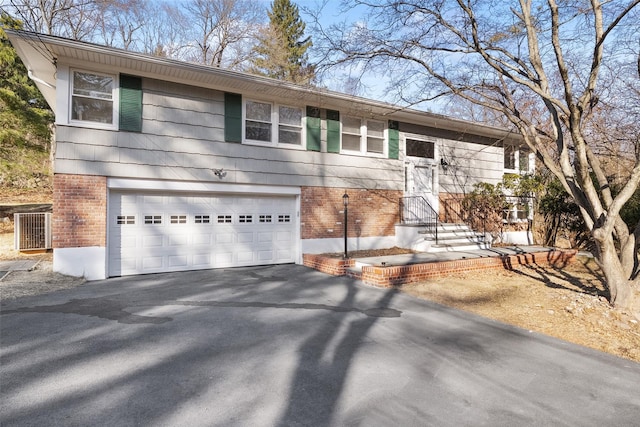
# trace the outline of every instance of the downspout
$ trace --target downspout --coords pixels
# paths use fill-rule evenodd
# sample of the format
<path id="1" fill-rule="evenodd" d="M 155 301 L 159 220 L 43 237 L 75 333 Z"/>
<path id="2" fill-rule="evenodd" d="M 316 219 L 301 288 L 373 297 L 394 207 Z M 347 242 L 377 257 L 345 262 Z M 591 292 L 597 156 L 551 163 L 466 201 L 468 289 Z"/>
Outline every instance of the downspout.
<path id="1" fill-rule="evenodd" d="M 34 75 L 31 69 L 28 69 L 28 77 L 32 80 L 43 85 L 52 89 L 56 89 L 56 87 L 45 81 L 39 78 Z"/>

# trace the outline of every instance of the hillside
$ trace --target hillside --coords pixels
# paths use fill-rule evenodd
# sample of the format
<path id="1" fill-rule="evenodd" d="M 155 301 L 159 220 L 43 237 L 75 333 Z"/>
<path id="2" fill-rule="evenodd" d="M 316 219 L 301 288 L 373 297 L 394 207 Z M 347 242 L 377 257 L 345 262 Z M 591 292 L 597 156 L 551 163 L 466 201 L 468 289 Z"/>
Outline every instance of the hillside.
<path id="1" fill-rule="evenodd" d="M 1 204 L 9 204 L 13 202 L 28 202 L 34 200 L 14 200 L 13 198 L 23 199 L 26 194 L 33 194 L 39 201 L 48 194 L 50 199 L 51 189 L 51 165 L 50 158 L 53 121 L 53 113 L 48 107 L 41 94 L 27 75 L 27 71 L 9 42 L 2 27 L 20 28 L 20 23 L 6 16 L 0 16 L 0 192 Z"/>

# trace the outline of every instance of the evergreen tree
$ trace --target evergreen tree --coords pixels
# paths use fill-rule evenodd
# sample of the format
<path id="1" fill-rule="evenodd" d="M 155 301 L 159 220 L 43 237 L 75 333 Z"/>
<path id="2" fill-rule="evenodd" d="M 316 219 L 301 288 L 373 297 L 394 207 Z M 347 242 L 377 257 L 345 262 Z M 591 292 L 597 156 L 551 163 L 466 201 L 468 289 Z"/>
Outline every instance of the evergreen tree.
<path id="1" fill-rule="evenodd" d="M 268 13 L 269 19 L 269 24 L 263 31 L 259 37 L 258 44 L 254 49 L 255 57 L 252 62 L 251 72 L 282 80 L 298 83 L 309 83 L 314 79 L 315 73 L 314 67 L 308 63 L 306 52 L 312 44 L 310 37 L 304 38 L 305 24 L 300 18 L 298 7 L 289 0 L 274 0 Z"/>
<path id="2" fill-rule="evenodd" d="M 22 23 L 3 13 L 0 16 L 0 187 L 50 186 L 49 153 L 53 116 L 40 92 L 27 75 L 27 70 L 6 36 L 3 28 L 22 29 Z"/>

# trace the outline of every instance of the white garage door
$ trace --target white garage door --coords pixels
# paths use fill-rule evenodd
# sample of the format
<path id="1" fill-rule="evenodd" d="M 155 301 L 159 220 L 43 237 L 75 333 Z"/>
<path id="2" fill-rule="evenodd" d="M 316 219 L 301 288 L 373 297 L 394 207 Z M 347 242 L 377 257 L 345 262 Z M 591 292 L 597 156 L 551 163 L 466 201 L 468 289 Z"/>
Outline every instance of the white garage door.
<path id="1" fill-rule="evenodd" d="M 109 276 L 115 276 L 226 267 L 287 263 L 295 262 L 297 255 L 297 234 L 295 230 L 295 197 L 228 195 L 169 194 L 118 192 L 113 191 L 110 195 L 109 224 Z"/>

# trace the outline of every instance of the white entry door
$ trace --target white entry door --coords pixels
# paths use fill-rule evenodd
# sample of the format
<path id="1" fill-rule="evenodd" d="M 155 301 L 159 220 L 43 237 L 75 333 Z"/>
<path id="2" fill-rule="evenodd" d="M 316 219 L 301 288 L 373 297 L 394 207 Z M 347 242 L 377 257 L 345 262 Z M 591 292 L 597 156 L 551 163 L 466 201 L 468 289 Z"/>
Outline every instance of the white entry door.
<path id="1" fill-rule="evenodd" d="M 295 262 L 298 256 L 298 239 L 296 231 L 296 198 L 289 196 L 271 196 L 202 194 L 114 192 L 109 196 L 109 276 L 115 276 L 226 267 L 289 263 Z"/>
<path id="2" fill-rule="evenodd" d="M 408 158 L 405 165 L 406 175 L 406 190 L 405 195 L 412 198 L 406 200 L 403 214 L 405 222 L 412 223 L 418 223 L 424 221 L 425 213 L 425 208 L 422 203 L 415 199 L 415 197 L 422 197 L 436 213 L 439 209 L 438 190 L 438 183 L 437 166 L 433 160 L 421 158 L 413 159 Z"/>

